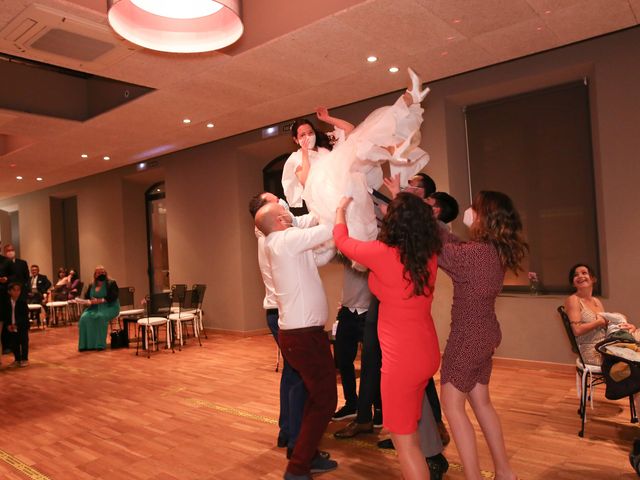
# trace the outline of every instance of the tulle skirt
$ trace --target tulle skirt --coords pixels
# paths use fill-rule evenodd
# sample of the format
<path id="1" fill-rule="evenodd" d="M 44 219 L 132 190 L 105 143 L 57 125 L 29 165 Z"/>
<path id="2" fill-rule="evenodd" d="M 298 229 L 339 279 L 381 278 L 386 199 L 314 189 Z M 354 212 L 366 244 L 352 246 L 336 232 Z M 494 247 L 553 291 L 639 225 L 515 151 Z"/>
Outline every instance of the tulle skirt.
<path id="1" fill-rule="evenodd" d="M 376 239 L 378 232 L 376 218 L 370 191 L 380 187 L 383 182 L 381 164 L 388 160 L 392 176 L 399 172 L 402 184 L 406 186 L 407 180 L 421 170 L 429 161 L 428 153 L 416 146 L 420 143 L 420 128 L 424 111 L 419 104 L 407 106 L 401 96 L 392 106 L 382 107 L 374 111 L 343 140 L 339 141 L 329 153 L 324 156 L 312 166 L 304 188 L 303 197 L 310 212 L 314 214 L 321 223 L 333 224 L 338 203 L 343 196 L 354 197 L 347 211 L 347 220 L 350 236 L 364 241 Z M 392 147 L 392 153 L 386 147 Z"/>

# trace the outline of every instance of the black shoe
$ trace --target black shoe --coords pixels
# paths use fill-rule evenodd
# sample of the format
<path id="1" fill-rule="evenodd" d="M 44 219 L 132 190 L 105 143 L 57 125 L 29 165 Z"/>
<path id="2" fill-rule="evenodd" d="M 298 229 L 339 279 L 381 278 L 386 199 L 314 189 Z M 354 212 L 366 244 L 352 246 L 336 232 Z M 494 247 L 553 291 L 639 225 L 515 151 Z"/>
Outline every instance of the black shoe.
<path id="1" fill-rule="evenodd" d="M 351 407 L 347 405 L 345 405 L 336 412 L 335 413 L 332 418 L 333 421 L 343 420 L 355 418 L 357 414 L 357 410 L 355 407 Z"/>
<path id="2" fill-rule="evenodd" d="M 288 438 L 284 437 L 286 436 L 279 435 L 277 441 L 277 447 L 279 448 L 283 448 L 287 446 L 288 444 Z"/>
<path id="3" fill-rule="evenodd" d="M 391 439 L 392 438 L 387 438 L 389 439 L 382 440 L 377 442 L 377 444 L 378 448 L 385 449 L 395 449 L 395 448 Z"/>
<path id="4" fill-rule="evenodd" d="M 319 456 L 329 460 L 330 457 L 330 453 L 326 451 L 318 450 L 316 456 Z M 289 447 L 287 447 L 287 451 L 286 456 L 287 459 L 291 459 L 292 454 L 293 452 L 293 448 Z"/>
<path id="5" fill-rule="evenodd" d="M 309 475 L 295 475 L 291 473 L 287 472 L 285 472 L 284 476 L 284 480 L 312 480 L 312 477 Z"/>
<path id="6" fill-rule="evenodd" d="M 373 422 L 373 427 L 376 428 L 381 428 L 383 427 L 383 423 L 382 410 L 380 409 L 374 409 Z"/>
<path id="7" fill-rule="evenodd" d="M 334 460 L 325 457 L 319 453 L 314 457 L 311 463 L 310 468 L 310 473 L 319 473 L 328 472 L 334 470 L 338 467 L 338 463 Z"/>
<path id="8" fill-rule="evenodd" d="M 442 453 L 434 456 L 426 458 L 430 473 L 431 477 L 431 480 L 442 480 L 443 476 L 447 472 L 449 468 L 449 463 Z"/>

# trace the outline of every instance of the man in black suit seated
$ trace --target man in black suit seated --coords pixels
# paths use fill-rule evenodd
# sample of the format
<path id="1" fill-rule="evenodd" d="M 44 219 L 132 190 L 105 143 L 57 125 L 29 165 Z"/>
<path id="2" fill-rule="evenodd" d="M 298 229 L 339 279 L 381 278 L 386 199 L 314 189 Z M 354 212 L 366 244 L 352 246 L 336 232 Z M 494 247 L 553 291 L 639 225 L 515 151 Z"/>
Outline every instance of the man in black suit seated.
<path id="1" fill-rule="evenodd" d="M 31 275 L 28 284 L 28 290 L 27 295 L 28 303 L 35 304 L 42 304 L 51 285 L 51 283 L 47 276 L 40 274 L 39 266 L 35 264 L 31 266 Z"/>
<path id="2" fill-rule="evenodd" d="M 11 243 L 4 246 L 4 256 L 13 262 L 14 277 L 12 281 L 21 284 L 22 298 L 26 300 L 26 296 L 29 290 L 29 277 L 30 279 L 28 263 L 24 260 L 16 257 L 16 252 L 14 247 Z"/>

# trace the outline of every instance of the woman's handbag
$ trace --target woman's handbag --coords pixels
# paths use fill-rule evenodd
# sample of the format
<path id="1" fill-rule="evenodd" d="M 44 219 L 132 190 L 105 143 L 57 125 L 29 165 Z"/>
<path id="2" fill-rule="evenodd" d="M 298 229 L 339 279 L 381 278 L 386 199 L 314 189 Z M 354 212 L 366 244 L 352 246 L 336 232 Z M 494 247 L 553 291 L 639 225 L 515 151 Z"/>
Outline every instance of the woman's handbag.
<path id="1" fill-rule="evenodd" d="M 111 341 L 111 349 L 124 348 L 129 348 L 128 332 L 124 329 L 119 329 L 121 330 L 116 330 L 112 331 L 110 335 Z"/>

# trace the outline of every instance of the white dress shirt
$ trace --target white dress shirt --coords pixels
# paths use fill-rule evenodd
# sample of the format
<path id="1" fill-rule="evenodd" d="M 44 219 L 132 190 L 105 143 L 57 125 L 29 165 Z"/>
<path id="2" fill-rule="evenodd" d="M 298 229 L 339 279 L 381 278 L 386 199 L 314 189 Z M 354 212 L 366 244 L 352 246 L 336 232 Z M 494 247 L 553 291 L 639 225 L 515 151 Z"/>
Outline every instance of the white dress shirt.
<path id="1" fill-rule="evenodd" d="M 264 243 L 266 253 L 270 263 L 275 296 L 279 307 L 279 327 L 285 330 L 319 326 L 324 326 L 328 317 L 328 307 L 325 292 L 317 268 L 330 260 L 333 255 L 316 255 L 313 249 L 332 238 L 332 228 L 328 225 L 319 225 L 314 227 L 303 229 L 296 227 L 291 227 L 281 231 L 273 232 L 266 237 Z"/>
<path id="2" fill-rule="evenodd" d="M 258 261 L 261 274 L 265 288 L 265 296 L 263 302 L 263 307 L 265 310 L 278 308 L 278 304 L 276 299 L 271 270 L 271 265 L 265 250 L 265 238 L 261 231 L 255 228 L 255 232 L 258 242 Z M 311 214 L 307 214 L 299 217 L 292 216 L 293 225 L 300 228 L 308 228 L 317 225 L 317 219 Z"/>

